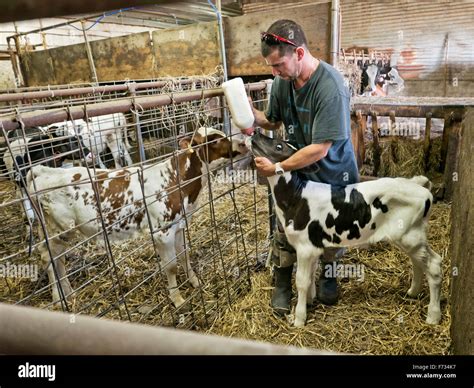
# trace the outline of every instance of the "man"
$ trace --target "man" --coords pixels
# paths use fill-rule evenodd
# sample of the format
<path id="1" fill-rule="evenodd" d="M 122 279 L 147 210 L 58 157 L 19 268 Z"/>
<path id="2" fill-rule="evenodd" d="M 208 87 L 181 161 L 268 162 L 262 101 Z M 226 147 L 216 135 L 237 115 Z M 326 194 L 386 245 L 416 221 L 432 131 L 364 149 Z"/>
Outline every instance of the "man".
<path id="1" fill-rule="evenodd" d="M 259 111 L 254 108 L 255 124 L 265 129 L 276 130 L 283 122 L 290 142 L 300 150 L 281 163 L 273 164 L 267 158 L 257 157 L 255 161 L 258 172 L 264 176 L 269 176 L 286 171 L 298 170 L 318 161 L 319 170 L 309 174 L 304 174 L 307 179 L 335 185 L 345 185 L 358 182 L 358 171 L 350 136 L 350 95 L 339 72 L 331 66 L 311 55 L 304 32 L 298 24 L 290 20 L 277 20 L 261 37 L 261 52 L 267 64 L 271 66 L 274 79 L 268 108 L 266 112 Z M 281 316 L 290 312 L 291 284 L 293 265 L 296 261 L 296 252 L 289 244 L 281 226 L 275 231 L 272 252 L 272 260 L 274 268 L 275 286 L 272 296 L 272 306 L 275 313 Z M 337 303 L 338 297 L 337 282 L 335 277 L 328 276 L 323 265 L 318 285 L 317 297 L 322 303 L 330 305 Z M 331 264 L 343 254 L 343 249 L 328 248 L 320 259 L 324 265 Z"/>

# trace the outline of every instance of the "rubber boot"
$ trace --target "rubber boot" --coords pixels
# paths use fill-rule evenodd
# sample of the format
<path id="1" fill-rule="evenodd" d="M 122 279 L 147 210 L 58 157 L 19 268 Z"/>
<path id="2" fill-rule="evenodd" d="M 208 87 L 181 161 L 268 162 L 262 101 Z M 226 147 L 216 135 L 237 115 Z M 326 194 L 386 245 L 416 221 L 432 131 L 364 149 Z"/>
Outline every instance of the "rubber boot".
<path id="1" fill-rule="evenodd" d="M 318 283 L 317 298 L 320 302 L 326 305 L 335 305 L 338 301 L 338 293 L 337 278 L 334 276 L 326 276 L 324 268 L 322 269 Z"/>
<path id="2" fill-rule="evenodd" d="M 293 265 L 281 268 L 275 266 L 273 270 L 274 270 L 274 289 L 272 295 L 271 305 L 273 309 L 274 314 L 281 317 L 285 315 L 290 313 L 290 308 L 292 293 L 292 286 L 291 282 L 293 269 Z"/>

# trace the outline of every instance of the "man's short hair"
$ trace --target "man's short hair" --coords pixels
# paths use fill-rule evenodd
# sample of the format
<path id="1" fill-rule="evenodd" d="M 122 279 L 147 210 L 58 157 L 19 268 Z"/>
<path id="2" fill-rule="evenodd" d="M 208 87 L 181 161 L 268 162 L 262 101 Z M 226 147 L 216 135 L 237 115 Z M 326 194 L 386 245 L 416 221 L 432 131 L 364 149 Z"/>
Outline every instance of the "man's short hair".
<path id="1" fill-rule="evenodd" d="M 302 46 L 306 48 L 308 47 L 307 40 L 301 26 L 294 21 L 282 19 L 273 23 L 266 32 L 272 34 L 279 36 L 292 42 L 298 47 Z M 278 49 L 280 57 L 293 52 L 296 46 L 286 43 L 277 41 L 273 42 L 270 42 L 266 40 L 262 40 L 261 45 L 261 52 L 264 58 L 269 55 L 276 49 Z"/>

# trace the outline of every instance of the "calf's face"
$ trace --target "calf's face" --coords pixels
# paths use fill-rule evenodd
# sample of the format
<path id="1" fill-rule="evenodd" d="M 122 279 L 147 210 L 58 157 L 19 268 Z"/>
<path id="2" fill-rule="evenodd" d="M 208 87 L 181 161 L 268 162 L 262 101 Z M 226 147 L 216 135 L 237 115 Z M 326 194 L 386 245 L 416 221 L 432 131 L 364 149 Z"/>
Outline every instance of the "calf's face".
<path id="1" fill-rule="evenodd" d="M 220 159 L 226 159 L 247 153 L 248 149 L 245 143 L 245 139 L 240 136 L 234 136 L 230 140 L 223 132 L 210 128 L 200 128 L 196 133 L 193 138 L 185 138 L 180 140 L 180 149 L 186 149 L 190 147 L 198 152 L 201 159 L 209 163 L 217 161 Z"/>
<path id="2" fill-rule="evenodd" d="M 281 162 L 287 159 L 298 150 L 290 144 L 282 140 L 278 139 L 274 139 L 266 136 L 260 133 L 255 133 L 252 137 L 248 144 L 250 145 L 251 151 L 256 157 L 265 157 L 269 159 L 272 163 Z"/>
<path id="3" fill-rule="evenodd" d="M 280 139 L 274 139 L 257 132 L 251 138 L 246 141 L 254 156 L 259 157 L 265 157 L 273 163 L 281 162 L 287 159 L 299 150 L 287 142 Z M 315 162 L 298 170 L 303 173 L 315 173 L 319 171 L 319 165 Z"/>

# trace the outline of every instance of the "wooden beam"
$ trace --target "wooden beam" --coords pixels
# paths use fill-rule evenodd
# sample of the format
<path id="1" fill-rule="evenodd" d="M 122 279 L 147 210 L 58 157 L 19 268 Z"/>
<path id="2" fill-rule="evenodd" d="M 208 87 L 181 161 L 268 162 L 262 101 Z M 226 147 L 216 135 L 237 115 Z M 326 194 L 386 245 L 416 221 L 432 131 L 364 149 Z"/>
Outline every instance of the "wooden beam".
<path id="1" fill-rule="evenodd" d="M 423 105 L 413 106 L 409 105 L 362 103 L 355 102 L 353 106 L 353 110 L 359 110 L 363 113 L 366 114 L 372 111 L 379 116 L 390 116 L 394 112 L 396 117 L 426 117 L 426 113 L 431 113 L 433 118 L 444 118 L 449 116 L 458 121 L 462 120 L 463 115 L 466 107 L 462 105 L 455 106 L 447 105 Z"/>
<path id="2" fill-rule="evenodd" d="M 0 22 L 4 22 L 24 20 L 86 13 L 92 12 L 112 10 L 150 4 L 171 4 L 175 2 L 168 0 L 89 0 L 75 1 L 53 0 L 17 0 L 15 1 L 2 1 L 2 11 L 0 14 Z"/>

